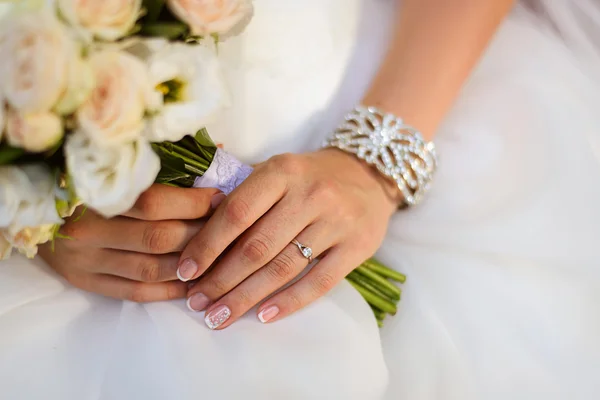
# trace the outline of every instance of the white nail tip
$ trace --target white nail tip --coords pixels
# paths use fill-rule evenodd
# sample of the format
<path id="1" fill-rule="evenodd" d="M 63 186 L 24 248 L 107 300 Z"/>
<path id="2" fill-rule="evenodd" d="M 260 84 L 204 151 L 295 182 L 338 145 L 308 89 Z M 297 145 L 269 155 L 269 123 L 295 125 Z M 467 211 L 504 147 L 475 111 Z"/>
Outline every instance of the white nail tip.
<path id="1" fill-rule="evenodd" d="M 182 276 L 180 273 L 179 268 L 176 273 L 177 276 L 180 281 L 185 282 L 187 282 L 191 279 L 187 279 L 183 277 Z"/>
<path id="2" fill-rule="evenodd" d="M 186 304 L 186 305 L 189 310 L 193 312 L 198 312 L 191 307 L 191 302 L 192 298 L 191 297 L 187 299 Z"/>
<path id="3" fill-rule="evenodd" d="M 261 323 L 263 323 L 263 324 L 267 322 L 268 321 L 264 319 L 264 314 L 266 310 L 262 310 L 258 315 L 258 317 Z"/>

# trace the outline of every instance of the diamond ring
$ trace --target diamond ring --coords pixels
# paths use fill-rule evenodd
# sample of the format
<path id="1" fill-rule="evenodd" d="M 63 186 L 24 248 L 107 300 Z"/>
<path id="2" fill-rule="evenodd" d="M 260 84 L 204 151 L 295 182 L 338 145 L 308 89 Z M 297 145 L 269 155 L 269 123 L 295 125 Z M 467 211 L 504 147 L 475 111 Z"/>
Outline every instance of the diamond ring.
<path id="1" fill-rule="evenodd" d="M 309 264 L 312 263 L 313 259 L 312 258 L 313 252 L 311 248 L 302 244 L 296 240 L 294 238 L 291 243 L 297 246 L 303 256 L 304 257 L 308 260 Z"/>

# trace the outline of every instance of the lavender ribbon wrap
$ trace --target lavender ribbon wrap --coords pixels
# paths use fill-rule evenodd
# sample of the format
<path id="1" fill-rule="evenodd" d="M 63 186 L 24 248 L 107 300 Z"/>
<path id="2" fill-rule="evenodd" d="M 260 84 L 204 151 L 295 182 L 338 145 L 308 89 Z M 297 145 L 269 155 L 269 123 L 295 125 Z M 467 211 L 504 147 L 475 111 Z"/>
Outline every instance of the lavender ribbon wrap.
<path id="1" fill-rule="evenodd" d="M 220 190 L 227 196 L 248 177 L 253 172 L 253 168 L 244 164 L 230 154 L 220 149 L 217 149 L 212 162 L 204 175 L 196 178 L 193 185 L 194 188 L 215 188 Z"/>

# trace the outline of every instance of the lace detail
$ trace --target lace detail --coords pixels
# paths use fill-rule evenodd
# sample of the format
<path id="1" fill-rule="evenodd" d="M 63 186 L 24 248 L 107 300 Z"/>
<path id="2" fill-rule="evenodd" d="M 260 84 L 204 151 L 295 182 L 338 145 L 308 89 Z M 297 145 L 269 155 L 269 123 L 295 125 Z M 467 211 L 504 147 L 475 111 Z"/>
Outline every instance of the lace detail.
<path id="1" fill-rule="evenodd" d="M 193 187 L 198 188 L 216 188 L 228 195 L 248 177 L 252 173 L 253 168 L 244 164 L 230 154 L 220 149 L 217 149 L 213 161 L 203 176 L 196 178 Z"/>

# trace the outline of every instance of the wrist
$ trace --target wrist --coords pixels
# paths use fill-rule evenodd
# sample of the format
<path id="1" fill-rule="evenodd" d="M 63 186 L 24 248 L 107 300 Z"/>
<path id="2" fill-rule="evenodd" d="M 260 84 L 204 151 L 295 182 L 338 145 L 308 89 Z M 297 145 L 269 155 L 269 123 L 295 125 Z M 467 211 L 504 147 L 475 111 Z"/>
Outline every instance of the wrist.
<path id="1" fill-rule="evenodd" d="M 338 168 L 343 168 L 351 174 L 356 182 L 363 182 L 370 188 L 367 190 L 377 190 L 372 194 L 381 197 L 381 206 L 389 210 L 390 215 L 396 212 L 403 203 L 404 199 L 395 182 L 377 171 L 377 169 L 351 154 L 343 151 L 337 148 L 324 148 L 318 151 L 333 161 Z"/>

